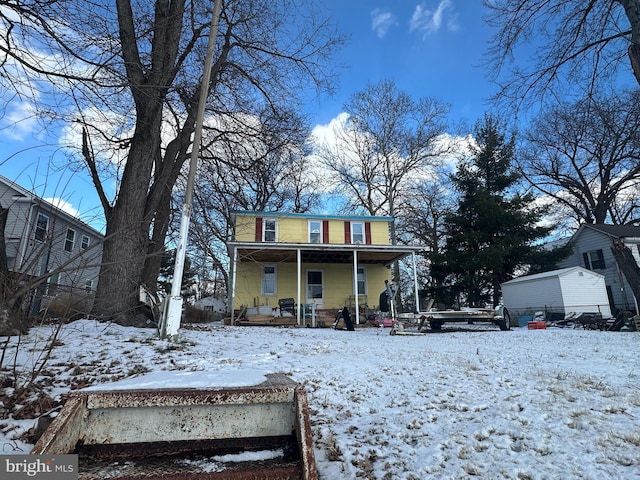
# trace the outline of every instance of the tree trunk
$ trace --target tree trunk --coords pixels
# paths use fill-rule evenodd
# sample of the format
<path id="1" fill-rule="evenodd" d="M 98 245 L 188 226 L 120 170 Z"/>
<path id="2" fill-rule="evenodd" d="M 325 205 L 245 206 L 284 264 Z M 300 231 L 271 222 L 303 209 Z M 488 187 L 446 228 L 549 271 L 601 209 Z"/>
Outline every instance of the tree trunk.
<path id="1" fill-rule="evenodd" d="M 617 264 L 627 281 L 637 302 L 640 300 L 640 268 L 636 262 L 630 249 L 621 241 L 614 241 L 611 249 Z"/>
<path id="2" fill-rule="evenodd" d="M 628 49 L 628 54 L 636 82 L 640 85 L 640 7 L 637 0 L 617 0 L 623 7 L 631 28 L 631 43 Z"/>
<path id="3" fill-rule="evenodd" d="M 152 212 L 156 209 L 148 205 L 148 194 L 154 158 L 158 151 L 160 143 L 161 104 L 150 105 L 148 114 L 139 119 L 133 138 L 116 203 L 106 214 L 107 225 L 106 234 L 103 246 L 103 257 L 93 310 L 95 315 L 106 320 L 111 320 L 122 325 L 140 325 L 146 323 L 146 319 L 137 318 L 139 303 L 139 288 L 142 282 L 144 265 L 149 245 L 149 234 Z"/>
<path id="4" fill-rule="evenodd" d="M 138 36 L 131 2 L 127 0 L 116 0 L 122 59 L 126 68 L 127 79 L 135 105 L 136 124 L 114 206 L 104 205 L 107 226 L 103 249 L 103 258 L 93 310 L 96 316 L 124 325 L 146 325 L 146 316 L 140 316 L 139 288 L 142 283 L 145 263 L 149 249 L 149 235 L 152 222 L 162 194 L 156 195 L 158 184 L 152 189 L 152 174 L 159 175 L 157 170 L 162 161 L 160 132 L 163 119 L 163 107 L 168 90 L 176 73 L 176 61 L 182 26 L 182 16 L 184 12 L 184 0 L 177 0 L 172 2 L 156 1 L 153 28 L 153 41 L 150 54 L 153 60 L 150 70 L 145 68 L 137 42 Z"/>

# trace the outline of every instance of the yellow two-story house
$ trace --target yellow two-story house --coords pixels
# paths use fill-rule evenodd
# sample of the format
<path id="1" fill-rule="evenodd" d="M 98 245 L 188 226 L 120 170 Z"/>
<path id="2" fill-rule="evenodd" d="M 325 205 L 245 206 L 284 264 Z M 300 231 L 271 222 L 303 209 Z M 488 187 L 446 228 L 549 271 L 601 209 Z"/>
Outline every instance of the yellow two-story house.
<path id="1" fill-rule="evenodd" d="M 385 290 L 385 281 L 391 281 L 391 264 L 405 257 L 412 256 L 415 268 L 415 256 L 420 247 L 391 245 L 389 232 L 393 217 L 320 215 L 267 212 L 235 211 L 233 215 L 234 238 L 227 243 L 232 264 L 230 302 L 233 311 L 239 312 L 243 307 L 276 309 L 281 299 L 295 299 L 297 323 L 301 323 L 301 306 L 312 307 L 314 311 L 335 311 L 347 306 L 356 314 L 355 322 L 359 324 L 361 307 L 378 308 L 380 294 Z"/>

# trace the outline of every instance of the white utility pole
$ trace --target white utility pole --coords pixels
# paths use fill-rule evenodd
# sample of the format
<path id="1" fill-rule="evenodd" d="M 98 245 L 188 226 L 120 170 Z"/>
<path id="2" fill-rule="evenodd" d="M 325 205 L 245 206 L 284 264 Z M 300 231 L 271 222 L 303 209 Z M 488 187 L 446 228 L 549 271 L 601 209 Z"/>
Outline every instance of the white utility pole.
<path id="1" fill-rule="evenodd" d="M 176 252 L 171 292 L 165 303 L 160 324 L 160 337 L 176 341 L 180 326 L 183 300 L 181 296 L 182 279 L 184 268 L 194 186 L 202 135 L 202 130 L 206 100 L 208 95 L 210 79 L 221 7 L 221 0 L 215 0 L 214 8 L 208 42 L 203 74 L 200 87 L 200 94 L 190 161 L 188 178 L 180 227 L 178 245 Z"/>

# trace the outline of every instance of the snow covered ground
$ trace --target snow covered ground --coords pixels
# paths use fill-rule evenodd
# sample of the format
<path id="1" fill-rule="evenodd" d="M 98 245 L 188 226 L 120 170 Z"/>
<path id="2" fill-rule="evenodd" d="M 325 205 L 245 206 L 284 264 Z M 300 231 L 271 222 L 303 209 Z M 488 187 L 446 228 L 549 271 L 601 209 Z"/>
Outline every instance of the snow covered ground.
<path id="1" fill-rule="evenodd" d="M 388 329 L 362 328 L 352 332 L 323 329 L 199 326 L 181 328 L 179 342 L 171 343 L 157 339 L 155 331 L 82 320 L 63 326 L 38 379 L 54 399 L 67 390 L 102 385 L 128 378 L 120 387 L 146 387 L 230 385 L 254 381 L 266 373 L 283 372 L 304 385 L 309 401 L 318 470 L 322 479 L 362 478 L 375 479 L 623 479 L 640 478 L 640 334 L 563 329 L 498 331 L 494 326 L 478 326 L 476 331 L 448 331 L 420 336 L 389 336 Z M 23 383 L 40 366 L 54 326 L 34 328 L 21 342 L 16 360 L 16 339 L 10 340 L 2 359 L 0 376 L 11 377 L 14 370 L 20 371 Z M 19 438 L 33 425 L 33 420 L 8 419 L 0 420 L 0 443 L 2 453 L 28 453 L 32 446 Z M 12 388 L 5 380 L 3 390 L 10 395 Z"/>

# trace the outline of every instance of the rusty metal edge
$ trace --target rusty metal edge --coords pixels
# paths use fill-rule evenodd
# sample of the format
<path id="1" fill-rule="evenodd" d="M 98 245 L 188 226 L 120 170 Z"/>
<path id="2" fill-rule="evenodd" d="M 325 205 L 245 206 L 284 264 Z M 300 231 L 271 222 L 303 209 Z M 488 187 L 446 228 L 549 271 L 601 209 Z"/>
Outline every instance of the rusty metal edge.
<path id="1" fill-rule="evenodd" d="M 303 387 L 299 386 L 295 390 L 296 419 L 297 423 L 296 434 L 302 463 L 303 475 L 303 480 L 318 480 L 318 475 L 315 459 L 313 440 L 309 415 L 309 411 L 306 393 Z"/>
<path id="2" fill-rule="evenodd" d="M 294 401 L 294 389 L 299 385 L 284 374 L 278 373 L 276 374 L 267 374 L 267 380 L 261 384 L 253 386 L 204 388 L 200 387 L 188 388 L 101 390 L 87 390 L 69 393 L 67 397 L 86 397 L 88 409 L 103 408 L 119 408 L 131 406 L 172 406 L 177 405 L 186 406 L 220 404 L 252 403 L 247 401 L 251 399 L 266 403 L 288 403 Z"/>
<path id="3" fill-rule="evenodd" d="M 200 406 L 260 403 L 292 403 L 294 395 L 294 389 L 289 387 L 283 388 L 251 388 L 239 390 L 176 389 L 164 390 L 156 389 L 150 390 L 95 391 L 78 394 L 87 398 L 87 408 L 91 410 L 108 408 L 180 406 L 184 407 L 193 406 Z"/>
<path id="4" fill-rule="evenodd" d="M 83 424 L 82 417 L 86 410 L 86 399 L 81 397 L 74 397 L 67 400 L 63 408 L 38 440 L 32 449 L 31 454 L 66 454 L 73 451 L 80 435 L 81 425 Z"/>

